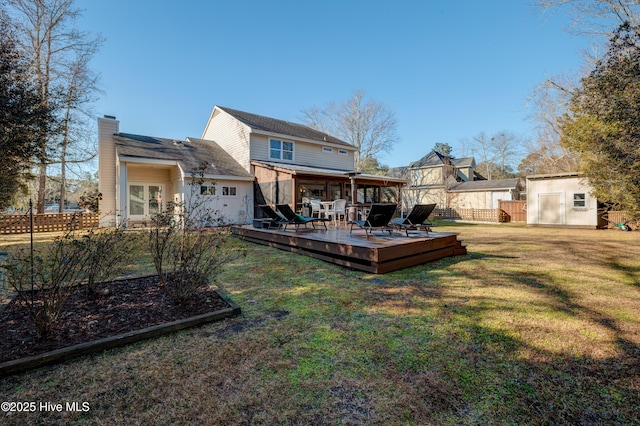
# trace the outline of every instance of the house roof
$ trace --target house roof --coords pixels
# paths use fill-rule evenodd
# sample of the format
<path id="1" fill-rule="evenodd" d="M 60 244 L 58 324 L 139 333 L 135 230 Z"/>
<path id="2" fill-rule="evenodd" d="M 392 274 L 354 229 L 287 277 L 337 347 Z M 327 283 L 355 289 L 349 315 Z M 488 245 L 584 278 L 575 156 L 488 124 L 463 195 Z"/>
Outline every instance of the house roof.
<path id="1" fill-rule="evenodd" d="M 276 168 L 287 171 L 293 174 L 304 174 L 331 177 L 347 178 L 351 174 L 356 173 L 352 170 L 323 168 L 285 163 L 258 161 L 252 161 L 252 164 L 257 165 L 265 166 L 269 168 Z M 356 175 L 356 179 L 364 179 L 372 181 L 404 183 L 405 179 L 388 176 L 357 173 Z"/>
<path id="2" fill-rule="evenodd" d="M 193 138 L 187 138 L 186 142 L 172 139 L 153 137 L 123 133 L 114 134 L 115 143 L 118 155 L 122 156 L 158 160 L 176 161 L 187 175 L 197 171 L 203 161 L 208 161 L 208 165 L 204 172 L 207 176 L 226 176 L 248 178 L 253 177 L 245 169 L 224 150 L 213 141 Z"/>
<path id="3" fill-rule="evenodd" d="M 241 111 L 225 107 L 217 106 L 216 108 L 224 111 L 248 126 L 254 131 L 260 131 L 279 134 L 292 137 L 301 138 L 322 143 L 322 142 L 335 144 L 344 146 L 345 148 L 356 149 L 353 145 L 332 136 L 328 134 L 311 128 L 305 125 L 277 119 Z"/>
<path id="4" fill-rule="evenodd" d="M 519 184 L 519 178 L 514 178 L 512 179 L 486 180 L 470 181 L 458 183 L 449 190 L 452 192 L 482 191 L 513 190 L 518 188 Z"/>
<path id="5" fill-rule="evenodd" d="M 409 164 L 408 168 L 416 168 L 431 167 L 440 166 L 447 163 L 449 160 L 453 166 L 460 167 L 469 167 L 473 166 L 474 159 L 473 157 L 457 158 L 448 157 L 433 150 L 432 151 L 420 159 L 416 161 Z"/>

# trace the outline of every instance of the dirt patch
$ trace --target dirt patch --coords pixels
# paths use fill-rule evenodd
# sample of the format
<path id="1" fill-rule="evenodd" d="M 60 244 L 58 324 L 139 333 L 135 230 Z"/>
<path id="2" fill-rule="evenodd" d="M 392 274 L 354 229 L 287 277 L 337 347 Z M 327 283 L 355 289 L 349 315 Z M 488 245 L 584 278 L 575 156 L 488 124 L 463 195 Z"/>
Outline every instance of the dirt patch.
<path id="1" fill-rule="evenodd" d="M 79 288 L 68 301 L 66 312 L 49 337 L 45 340 L 37 339 L 35 327 L 24 309 L 20 307 L 15 297 L 0 314 L 0 321 L 3 331 L 0 341 L 0 362 L 8 361 L 36 355 L 77 344 L 89 342 L 104 338 L 227 308 L 229 304 L 216 293 L 213 288 L 206 286 L 199 289 L 193 299 L 181 305 L 176 305 L 163 289 L 157 276 L 152 276 L 113 282 L 104 286 L 105 294 L 93 300 L 88 298 L 84 288 Z"/>

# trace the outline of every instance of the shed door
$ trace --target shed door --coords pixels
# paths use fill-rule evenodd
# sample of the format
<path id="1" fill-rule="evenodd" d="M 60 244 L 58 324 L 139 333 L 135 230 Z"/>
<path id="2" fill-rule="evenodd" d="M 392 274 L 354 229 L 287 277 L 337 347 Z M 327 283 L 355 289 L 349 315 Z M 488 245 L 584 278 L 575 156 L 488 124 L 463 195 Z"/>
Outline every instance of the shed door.
<path id="1" fill-rule="evenodd" d="M 560 225 L 564 223 L 563 216 L 562 193 L 551 193 L 549 194 L 539 194 L 539 224 L 555 224 Z"/>

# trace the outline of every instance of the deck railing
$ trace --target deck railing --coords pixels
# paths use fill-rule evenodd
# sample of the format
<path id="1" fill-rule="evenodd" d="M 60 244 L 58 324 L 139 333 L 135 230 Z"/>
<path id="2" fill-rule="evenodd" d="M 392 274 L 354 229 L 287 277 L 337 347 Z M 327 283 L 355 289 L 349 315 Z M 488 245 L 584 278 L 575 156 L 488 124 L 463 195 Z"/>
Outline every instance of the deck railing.
<path id="1" fill-rule="evenodd" d="M 97 213 L 92 213 L 79 212 L 75 213 L 39 214 L 33 214 L 33 233 L 59 231 L 63 231 L 71 229 L 82 229 L 94 227 L 98 226 L 99 216 Z M 17 234 L 30 232 L 31 222 L 29 214 L 0 214 L 0 234 Z"/>

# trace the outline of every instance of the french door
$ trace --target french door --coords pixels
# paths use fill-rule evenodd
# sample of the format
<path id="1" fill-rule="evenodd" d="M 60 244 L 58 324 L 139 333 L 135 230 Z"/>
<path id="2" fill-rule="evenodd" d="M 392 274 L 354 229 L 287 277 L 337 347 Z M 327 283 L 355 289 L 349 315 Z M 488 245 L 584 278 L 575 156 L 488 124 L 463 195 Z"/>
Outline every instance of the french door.
<path id="1" fill-rule="evenodd" d="M 160 212 L 163 204 L 163 185 L 159 184 L 149 184 L 133 183 L 129 185 L 128 195 L 129 199 L 128 206 L 129 206 L 128 213 L 129 219 L 134 220 L 144 220 L 149 219 L 152 215 Z"/>

